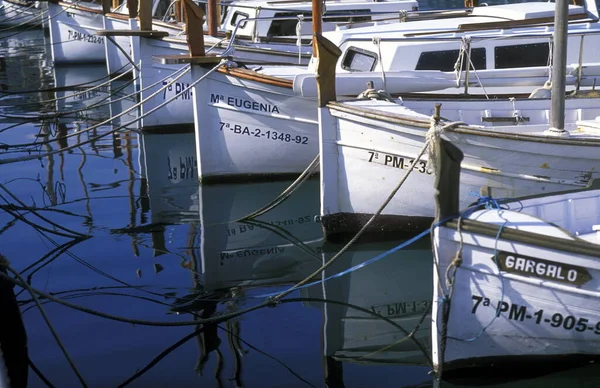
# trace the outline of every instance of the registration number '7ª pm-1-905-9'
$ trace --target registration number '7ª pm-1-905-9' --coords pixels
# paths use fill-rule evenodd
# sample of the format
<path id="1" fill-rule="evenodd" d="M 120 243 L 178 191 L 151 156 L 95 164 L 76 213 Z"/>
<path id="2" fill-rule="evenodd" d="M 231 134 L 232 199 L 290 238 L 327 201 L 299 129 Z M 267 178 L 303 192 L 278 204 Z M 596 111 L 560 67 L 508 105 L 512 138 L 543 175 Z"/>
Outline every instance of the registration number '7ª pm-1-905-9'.
<path id="1" fill-rule="evenodd" d="M 478 295 L 472 295 L 473 305 L 471 309 L 471 314 L 475 314 L 480 311 L 492 308 L 497 317 L 503 316 L 509 320 L 519 322 L 531 322 L 537 325 L 547 325 L 555 329 L 572 330 L 579 332 L 592 332 L 597 335 L 600 335 L 600 320 L 594 320 L 590 318 L 539 309 L 535 310 L 529 306 L 503 301 L 494 302 L 488 298 Z"/>

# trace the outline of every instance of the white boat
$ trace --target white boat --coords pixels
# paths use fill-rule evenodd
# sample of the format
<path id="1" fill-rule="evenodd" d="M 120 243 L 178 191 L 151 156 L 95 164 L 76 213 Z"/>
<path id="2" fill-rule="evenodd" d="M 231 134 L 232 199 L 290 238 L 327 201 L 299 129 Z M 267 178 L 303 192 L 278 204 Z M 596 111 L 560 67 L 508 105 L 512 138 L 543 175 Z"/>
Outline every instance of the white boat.
<path id="1" fill-rule="evenodd" d="M 571 357 L 599 357 L 597 337 L 600 332 L 600 237 L 599 233 L 600 213 L 598 201 L 600 190 L 597 184 L 588 189 L 518 198 L 498 204 L 494 202 L 465 211 L 459 209 L 459 188 L 461 151 L 448 142 L 440 142 L 437 164 L 442 167 L 436 173 L 441 177 L 436 181 L 437 223 L 434 229 L 434 299 L 432 324 L 439 329 L 432 331 L 434 369 L 441 375 L 454 370 L 494 364 L 494 368 L 507 363 L 518 363 L 525 369 L 528 362 L 568 362 Z"/>
<path id="2" fill-rule="evenodd" d="M 242 174 L 271 175 L 302 172 L 318 152 L 318 122 L 315 107 L 316 85 L 314 71 L 317 65 L 316 59 L 304 70 L 297 66 L 265 66 L 259 70 L 240 69 L 231 66 L 214 72 L 195 85 L 193 95 L 195 112 L 200 179 Z M 341 47 L 341 59 L 337 63 L 335 80 L 341 96 L 355 95 L 365 90 L 365 81 L 374 81 L 373 92 L 383 88 L 390 93 L 435 91 L 458 85 L 465 91 L 460 79 L 478 79 L 472 71 L 470 77 L 434 70 L 415 70 L 415 62 L 421 52 L 402 57 L 402 47 L 423 47 L 423 53 L 430 47 L 435 47 L 434 55 L 446 55 L 448 47 L 457 46 L 449 52 L 454 63 L 458 57 L 463 37 L 476 36 L 480 43 L 486 45 L 483 55 L 489 60 L 498 58 L 495 67 L 492 61 L 485 70 L 476 72 L 481 79 L 487 79 L 494 87 L 503 83 L 514 86 L 503 88 L 507 95 L 502 99 L 488 99 L 480 96 L 480 107 L 475 114 L 486 117 L 506 114 L 506 102 L 511 97 L 518 97 L 526 85 L 547 79 L 549 66 L 538 66 L 539 60 L 548 60 L 548 43 L 553 30 L 551 24 L 540 24 L 540 16 L 545 22 L 554 12 L 554 3 L 523 3 L 475 8 L 470 16 L 427 21 L 417 21 L 380 26 L 389 38 L 394 30 L 407 36 L 406 42 L 399 38 L 390 38 L 398 47 L 394 59 L 382 61 L 353 48 L 365 39 L 356 28 L 347 39 L 337 31 L 329 34 L 340 41 L 332 41 Z M 577 84 L 584 66 L 579 64 L 579 49 L 581 41 L 585 50 L 585 61 L 599 61 L 591 44 L 600 38 L 596 14 L 581 6 L 570 6 L 571 13 L 587 19 L 589 23 L 573 23 L 569 25 L 570 47 L 568 57 L 575 79 L 569 78 L 570 82 Z M 531 63 L 514 63 L 514 68 L 503 69 L 500 55 L 491 54 L 496 51 L 523 50 L 523 45 L 546 49 L 532 50 Z M 433 110 L 433 102 L 424 103 L 413 95 L 403 97 L 404 105 L 427 114 Z M 197 83 L 213 66 L 192 64 L 192 81 Z M 470 23 L 480 29 L 456 32 L 450 40 L 447 31 L 440 38 L 435 38 L 433 32 L 453 30 Z M 464 103 L 449 105 L 445 102 L 444 114 L 461 117 Z M 431 46 L 422 45 L 424 38 L 417 43 L 408 37 L 407 28 L 412 34 L 423 33 L 434 42 Z M 549 100 L 541 100 L 536 103 L 526 102 L 526 109 L 549 109 Z M 591 86 L 596 82 L 598 71 L 597 63 L 590 64 L 588 82 Z M 498 30 L 497 21 L 490 16 L 497 12 L 503 15 L 504 23 L 512 28 Z M 423 94 L 418 97 L 439 99 L 453 95 Z M 372 63 L 368 68 L 353 67 L 354 63 Z M 377 71 L 381 63 L 394 72 Z M 381 50 L 385 55 L 392 50 L 382 46 Z M 521 108 L 509 108 L 510 114 Z M 399 71 L 399 66 L 406 66 L 405 71 Z M 527 96 L 535 87 L 529 86 Z"/>
<path id="3" fill-rule="evenodd" d="M 221 54 L 231 56 L 240 62 L 247 63 L 308 65 L 312 52 L 310 31 L 311 1 L 290 2 L 286 1 L 244 1 L 232 2 L 226 9 L 220 31 L 214 36 L 205 33 L 201 45 L 206 47 L 206 54 Z M 191 102 L 193 91 L 187 87 L 192 83 L 192 76 L 188 73 L 169 84 L 176 77 L 171 75 L 188 65 L 190 52 L 186 35 L 170 36 L 159 39 L 140 36 L 140 50 L 139 59 L 134 57 L 134 62 L 141 62 L 140 73 L 136 73 L 136 77 L 140 79 L 141 97 L 143 101 L 168 84 L 168 88 L 143 104 L 142 113 L 153 111 L 156 107 L 168 101 L 170 102 L 153 114 L 143 117 L 142 124 L 145 131 L 168 125 L 172 126 L 193 127 L 194 119 Z M 403 10 L 409 10 L 417 8 L 416 0 L 368 1 L 344 1 L 326 1 L 327 12 L 323 15 L 323 30 L 332 30 L 338 22 L 356 19 L 368 20 L 388 18 Z M 188 18 L 197 17 L 196 13 L 188 11 Z M 184 58 L 180 61 L 173 61 L 174 57 Z M 200 24 L 202 20 L 194 22 Z"/>
<path id="4" fill-rule="evenodd" d="M 20 0 L 0 0 L 0 26 L 12 28 L 29 28 L 36 27 L 43 28 L 45 19 L 45 6 L 43 6 L 43 2 L 38 1 Z"/>
<path id="5" fill-rule="evenodd" d="M 310 302 L 309 306 L 323 310 L 323 356 L 342 363 L 411 365 L 416 366 L 431 366 L 430 332 L 432 291 L 432 284 L 429 280 L 432 275 L 430 239 L 426 238 L 388 255 L 374 262 L 369 262 L 405 242 L 400 240 L 381 242 L 363 242 L 353 245 L 315 280 L 327 279 L 321 284 L 301 290 L 302 297 L 328 300 L 341 303 L 328 303 Z M 342 249 L 343 245 L 327 243 L 323 247 L 323 265 Z M 375 314 L 358 310 L 352 306 L 368 310 Z M 330 278 L 346 271 L 350 271 L 342 276 Z M 366 265 L 353 271 L 348 270 L 362 265 Z M 395 325 L 381 318 L 392 320 Z"/>
<path id="6" fill-rule="evenodd" d="M 54 64 L 95 63 L 106 63 L 106 50 L 113 50 L 117 55 L 110 64 L 108 69 L 123 73 L 125 67 L 130 67 L 131 50 L 129 39 L 118 39 L 119 49 L 111 41 L 111 46 L 105 46 L 106 37 L 97 35 L 97 32 L 104 30 L 105 28 L 127 30 L 134 28 L 137 24 L 135 20 L 130 20 L 129 11 L 125 2 L 112 11 L 103 9 L 102 4 L 82 2 L 58 1 L 48 3 L 48 10 L 51 46 Z M 165 11 L 164 1 L 168 4 L 168 0 L 153 0 L 152 5 L 152 15 L 158 19 L 165 16 L 160 13 Z M 181 25 L 164 23 L 157 20 L 154 27 L 159 30 L 165 30 L 174 33 L 183 31 Z"/>

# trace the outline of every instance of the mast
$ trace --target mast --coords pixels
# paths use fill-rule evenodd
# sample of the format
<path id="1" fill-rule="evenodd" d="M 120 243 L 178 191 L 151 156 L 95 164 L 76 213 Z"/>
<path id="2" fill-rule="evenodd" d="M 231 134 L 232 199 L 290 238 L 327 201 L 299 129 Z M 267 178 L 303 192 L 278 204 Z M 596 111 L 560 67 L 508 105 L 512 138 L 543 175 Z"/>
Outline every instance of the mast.
<path id="1" fill-rule="evenodd" d="M 313 43 L 313 53 L 316 45 L 314 38 L 317 35 L 322 35 L 322 0 L 312 0 L 312 21 Z"/>
<path id="2" fill-rule="evenodd" d="M 218 11 L 219 5 L 217 4 L 217 0 L 208 0 L 207 7 L 207 14 L 208 34 L 216 38 L 218 30 Z"/>
<path id="3" fill-rule="evenodd" d="M 552 134 L 560 136 L 568 136 L 568 132 L 564 130 L 565 112 L 565 96 L 566 74 L 567 39 L 568 31 L 568 0 L 556 0 L 555 5 L 555 29 L 553 39 L 552 81 L 551 98 L 550 127 L 548 131 Z"/>

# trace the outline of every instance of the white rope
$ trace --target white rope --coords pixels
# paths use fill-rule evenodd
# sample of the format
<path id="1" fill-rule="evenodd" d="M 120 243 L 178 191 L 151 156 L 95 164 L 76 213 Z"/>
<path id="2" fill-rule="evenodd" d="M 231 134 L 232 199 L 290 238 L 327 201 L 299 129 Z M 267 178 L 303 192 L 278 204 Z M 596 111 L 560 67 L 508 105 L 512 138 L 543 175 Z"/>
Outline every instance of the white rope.
<path id="1" fill-rule="evenodd" d="M 297 14 L 298 21 L 296 25 L 296 34 L 297 38 L 296 45 L 298 48 L 298 64 L 301 64 L 302 58 L 302 53 L 301 49 L 302 45 L 302 24 L 304 20 L 304 16 L 303 14 L 299 14 L 298 16 Z"/>

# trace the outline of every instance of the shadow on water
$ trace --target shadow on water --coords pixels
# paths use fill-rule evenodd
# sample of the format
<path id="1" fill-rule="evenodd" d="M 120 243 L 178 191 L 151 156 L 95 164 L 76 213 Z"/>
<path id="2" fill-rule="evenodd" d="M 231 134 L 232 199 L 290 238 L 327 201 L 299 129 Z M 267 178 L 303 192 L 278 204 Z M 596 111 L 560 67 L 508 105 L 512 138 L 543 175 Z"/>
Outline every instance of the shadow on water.
<path id="1" fill-rule="evenodd" d="M 440 387 L 599 386 L 596 365 L 561 370 L 554 365 L 535 378 L 519 373 L 518 366 L 501 381 L 485 375 L 439 383 L 431 377 L 430 311 L 432 300 L 432 255 L 427 238 L 390 254 L 403 240 L 364 242 L 352 246 L 310 284 L 291 293 L 282 303 L 219 322 L 219 315 L 236 313 L 253 306 L 303 280 L 336 255 L 344 245 L 324 242 L 319 221 L 319 179 L 309 179 L 283 203 L 253 219 L 242 219 L 273 201 L 292 182 L 265 182 L 248 184 L 198 185 L 193 134 L 148 135 L 114 129 L 135 117 L 135 111 L 106 123 L 97 125 L 134 105 L 129 81 L 109 82 L 103 66 L 50 68 L 40 30 L 19 38 L 37 48 L 26 55 L 13 37 L 0 44 L 0 162 L 21 157 L 27 160 L 0 166 L 0 250 L 29 285 L 43 293 L 39 305 L 23 287 L 1 287 L 10 302 L 13 289 L 27 330 L 30 387 L 46 386 L 44 380 L 56 386 L 78 386 L 83 379 L 91 386 L 219 386 Z M 41 305 L 65 351 L 60 349 L 41 313 Z M 78 311 L 61 303 L 71 303 L 89 311 Z M 2 310 L 0 323 L 5 324 L 8 310 Z M 5 350 L 5 328 L 0 341 Z M 74 367 L 66 361 L 66 351 Z"/>

